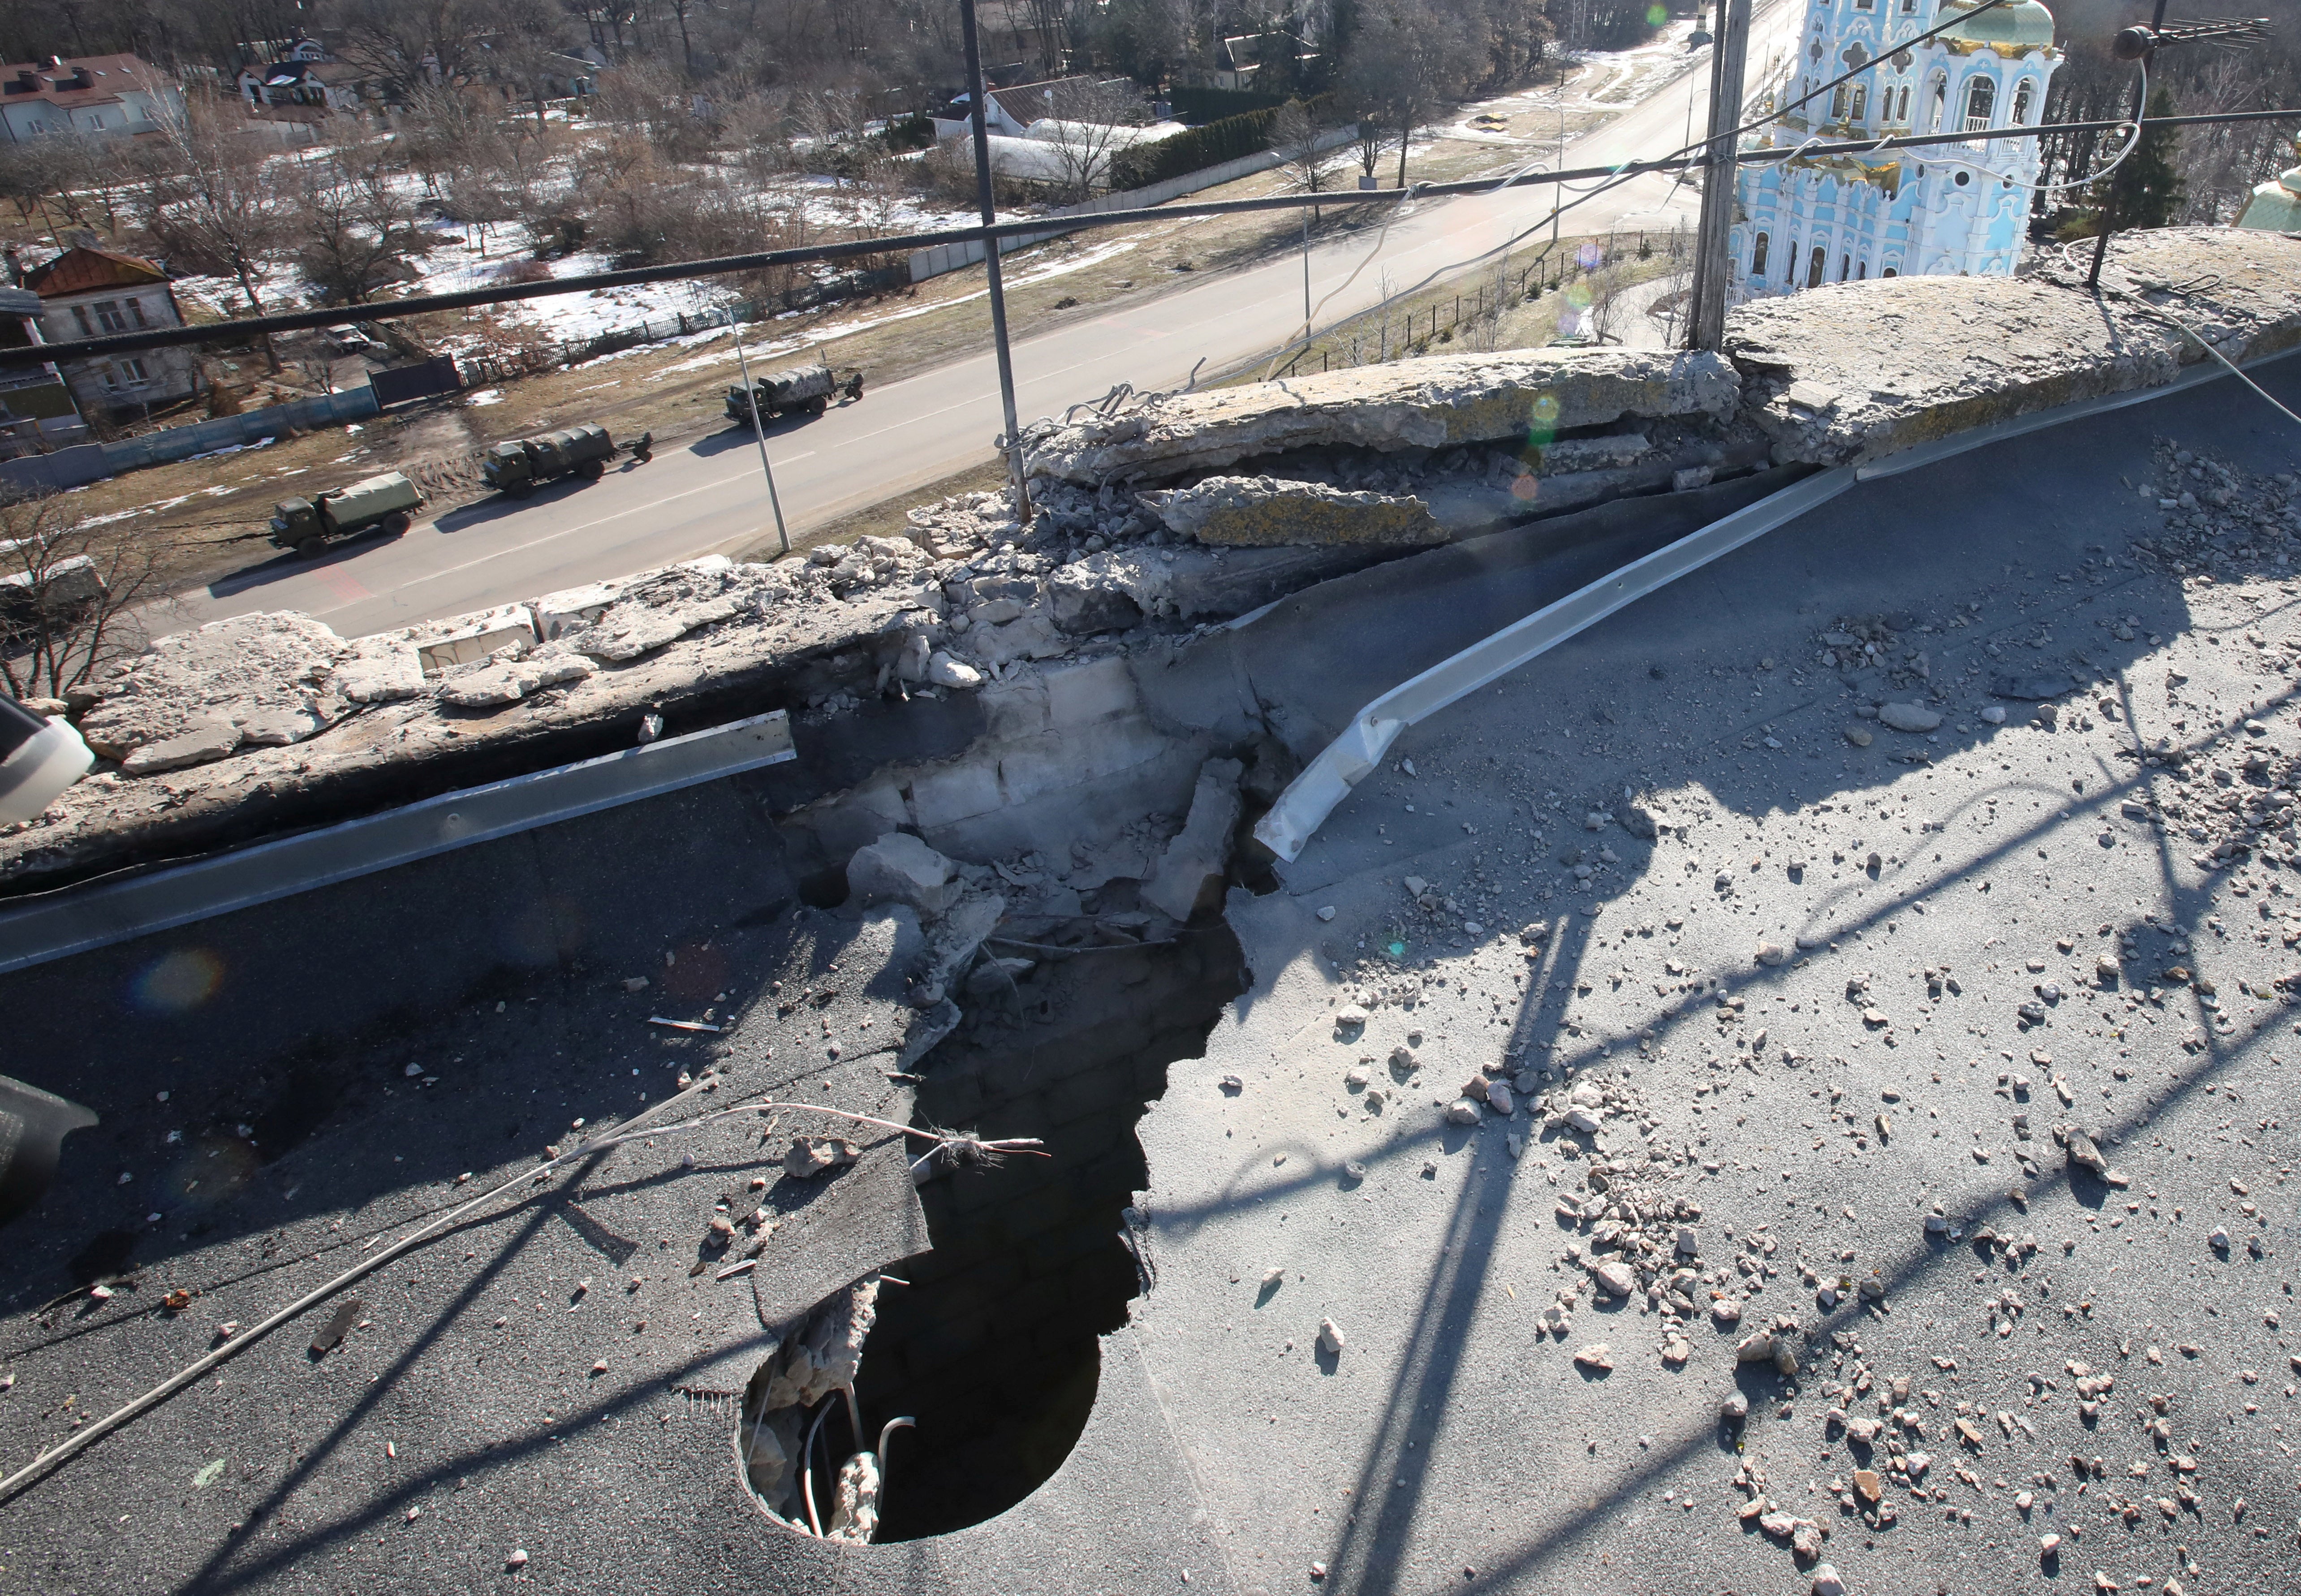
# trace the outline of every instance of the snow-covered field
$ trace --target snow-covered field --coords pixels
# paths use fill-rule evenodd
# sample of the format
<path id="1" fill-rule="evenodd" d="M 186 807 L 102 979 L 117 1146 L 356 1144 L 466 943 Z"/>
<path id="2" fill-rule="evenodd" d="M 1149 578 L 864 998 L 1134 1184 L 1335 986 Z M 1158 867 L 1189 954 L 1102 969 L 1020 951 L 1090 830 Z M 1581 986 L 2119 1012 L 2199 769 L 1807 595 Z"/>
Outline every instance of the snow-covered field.
<path id="1" fill-rule="evenodd" d="M 795 174 L 756 185 L 752 197 L 790 218 L 796 230 L 811 238 L 928 231 L 968 225 L 975 220 L 971 210 L 953 209 L 922 196 L 882 192 L 824 175 Z M 649 322 L 710 310 L 737 297 L 732 288 L 708 282 L 683 282 L 599 289 L 510 302 L 492 313 L 498 326 L 516 335 L 548 341 L 578 341 Z M 408 258 L 416 280 L 406 286 L 409 294 L 440 294 L 489 287 L 522 270 L 534 258 L 534 242 L 523 227 L 507 221 L 473 229 L 429 208 L 423 221 L 431 246 Z M 266 311 L 307 308 L 317 302 L 293 263 L 272 263 L 256 276 L 255 287 Z M 245 310 L 247 297 L 236 280 L 190 275 L 178 280 L 179 294 L 219 313 Z M 542 263 L 555 279 L 612 271 L 615 263 L 601 251 L 582 251 Z M 488 342 L 475 321 L 471 336 L 441 340 L 447 353 L 467 354 Z M 411 176 L 400 180 L 419 206 L 428 205 L 419 181 Z M 357 311 L 346 306 L 346 321 L 357 320 Z M 283 163 L 304 157 L 283 155 Z"/>

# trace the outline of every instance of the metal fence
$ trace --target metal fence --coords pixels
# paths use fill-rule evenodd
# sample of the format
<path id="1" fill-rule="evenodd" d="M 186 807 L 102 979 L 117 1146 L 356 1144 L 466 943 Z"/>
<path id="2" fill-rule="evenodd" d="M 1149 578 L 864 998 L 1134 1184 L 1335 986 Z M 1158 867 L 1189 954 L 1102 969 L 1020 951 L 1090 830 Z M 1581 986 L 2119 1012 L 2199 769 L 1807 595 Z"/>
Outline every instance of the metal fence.
<path id="1" fill-rule="evenodd" d="M 292 430 L 308 430 L 378 414 L 379 406 L 372 389 L 362 387 L 222 417 L 110 443 L 89 443 L 0 463 L 0 487 L 25 492 L 50 492 L 81 486 L 123 472 L 287 435 Z"/>
<path id="2" fill-rule="evenodd" d="M 745 300 L 702 310 L 653 318 L 579 339 L 548 340 L 531 347 L 548 351 L 552 363 L 570 366 L 631 348 L 729 325 L 731 322 L 753 322 L 780 314 L 904 286 L 911 280 L 907 266 L 895 266 L 844 272 L 784 290 L 772 301 Z M 474 356 L 465 363 L 485 370 L 491 360 L 502 370 L 506 356 Z M 513 356 L 508 369 L 532 370 L 534 365 Z"/>
<path id="3" fill-rule="evenodd" d="M 1574 280 L 1629 259 L 1648 259 L 1657 253 L 1676 254 L 1691 247 L 1690 236 L 1681 232 L 1656 234 L 1644 232 L 1608 234 L 1594 262 L 1585 263 L 1577 254 L 1582 239 L 1555 256 L 1547 246 L 1513 274 L 1507 269 L 1446 298 L 1443 294 L 1423 306 L 1409 307 L 1401 318 L 1370 312 L 1325 329 L 1279 367 L 1275 376 L 1291 377 L 1308 370 L 1324 372 L 1428 352 L 1431 343 L 1450 341 L 1455 329 L 1519 304 L 1528 303 Z"/>

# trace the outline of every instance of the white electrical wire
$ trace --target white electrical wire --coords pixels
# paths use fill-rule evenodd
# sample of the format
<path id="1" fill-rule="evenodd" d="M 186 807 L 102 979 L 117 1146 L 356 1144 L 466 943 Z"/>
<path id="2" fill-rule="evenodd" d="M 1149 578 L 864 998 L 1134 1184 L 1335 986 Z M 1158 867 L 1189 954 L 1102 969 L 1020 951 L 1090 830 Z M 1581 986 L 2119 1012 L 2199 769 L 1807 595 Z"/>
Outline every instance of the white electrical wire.
<path id="1" fill-rule="evenodd" d="M 1417 293 L 1447 273 L 1467 270 L 1499 253 L 1502 255 L 1571 209 L 1644 173 L 1636 171 L 1601 180 L 1588 190 L 1554 207 L 1529 227 L 1468 260 L 1433 271 L 1420 280 L 1354 313 L 1349 320 L 1358 320 L 1376 313 Z M 1276 349 L 1266 365 L 1261 380 L 1268 380 L 1281 361 L 1317 341 L 1316 317 L 1334 297 L 1352 284 L 1378 254 L 1391 225 L 1414 204 L 1415 184 L 1407 197 L 1393 206 L 1369 249 L 1344 280 L 1317 302 L 1305 322 L 1305 334 Z M 1754 118 L 1721 137 L 1733 142 L 1871 69 L 1877 58 L 1817 87 L 1796 100 Z M 1980 12 L 2010 4 L 2012 0 L 1987 0 L 1983 5 L 1914 36 L 1895 49 L 1905 50 L 1964 22 Z M 1499 179 L 1486 193 L 1490 196 L 1532 173 L 1537 166 L 1530 163 Z M 1708 138 L 1684 146 L 1663 159 L 1673 160 L 1718 142 Z M 1563 183 L 1553 186 L 1562 191 L 1570 188 Z M 1819 142 L 1818 134 L 1805 143 Z M 1561 100 L 1566 86 L 1560 84 Z"/>
<path id="2" fill-rule="evenodd" d="M 2142 114 L 2135 117 L 2125 146 L 2107 165 L 2080 179 L 2035 184 L 2004 175 L 1977 162 L 1954 155 L 1929 155 L 1925 158 L 1935 163 L 1967 167 L 1999 180 L 2010 187 L 2040 194 L 2088 186 L 2109 175 L 2136 150 L 2142 132 L 2142 115 L 2146 115 L 2147 102 L 2147 63 L 2146 56 L 2138 64 L 2139 74 L 2139 103 L 2143 108 Z M 1979 130 L 1985 138 L 1988 130 Z"/>

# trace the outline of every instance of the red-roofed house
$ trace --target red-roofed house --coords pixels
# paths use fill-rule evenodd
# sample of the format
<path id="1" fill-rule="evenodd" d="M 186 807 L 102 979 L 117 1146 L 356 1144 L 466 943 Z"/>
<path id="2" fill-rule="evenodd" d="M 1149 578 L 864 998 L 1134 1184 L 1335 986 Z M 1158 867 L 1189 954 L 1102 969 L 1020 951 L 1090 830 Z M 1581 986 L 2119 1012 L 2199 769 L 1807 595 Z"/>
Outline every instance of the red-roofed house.
<path id="1" fill-rule="evenodd" d="M 122 332 L 182 326 L 183 319 L 165 272 L 150 260 L 82 246 L 70 249 L 25 274 L 22 286 L 40 297 L 42 335 L 51 345 Z M 127 413 L 186 397 L 198 391 L 197 362 L 189 348 L 163 348 L 138 353 L 62 362 L 62 370 L 84 414 L 102 411 Z"/>
<path id="2" fill-rule="evenodd" d="M 154 113 L 180 110 L 181 95 L 167 78 L 130 53 L 0 65 L 0 126 L 12 141 L 60 132 L 149 134 L 158 131 Z"/>

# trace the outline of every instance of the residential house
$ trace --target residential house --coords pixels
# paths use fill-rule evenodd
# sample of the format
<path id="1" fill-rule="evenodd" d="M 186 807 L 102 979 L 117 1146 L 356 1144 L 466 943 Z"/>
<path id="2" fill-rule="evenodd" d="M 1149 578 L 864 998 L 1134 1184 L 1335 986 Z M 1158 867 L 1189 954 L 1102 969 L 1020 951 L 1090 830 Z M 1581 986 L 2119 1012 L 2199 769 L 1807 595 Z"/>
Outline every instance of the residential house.
<path id="1" fill-rule="evenodd" d="M 985 112 L 986 132 L 994 137 L 1022 138 L 1034 122 L 1055 115 L 1057 104 L 1066 101 L 1071 92 L 1093 87 L 1100 79 L 1083 74 L 988 90 Z M 971 132 L 971 96 L 962 93 L 932 115 L 938 140 L 966 136 Z"/>
<path id="2" fill-rule="evenodd" d="M 236 82 L 240 96 L 255 113 L 294 108 L 327 113 L 356 113 L 370 96 L 371 75 L 362 69 L 340 63 L 281 62 L 261 67 L 243 68 Z"/>
<path id="3" fill-rule="evenodd" d="M 0 458 L 88 440 L 88 429 L 56 364 L 51 361 L 36 366 L 0 369 Z M 41 328 L 42 302 L 37 294 L 20 288 L 0 287 L 0 347 L 21 347 L 44 343 Z"/>
<path id="4" fill-rule="evenodd" d="M 183 317 L 164 270 L 148 260 L 92 247 L 77 246 L 24 274 L 21 286 L 38 297 L 43 341 L 53 344 L 125 332 L 183 325 Z M 189 348 L 163 349 L 63 362 L 63 374 L 83 414 L 100 412 L 129 414 L 193 396 L 201 386 L 197 360 Z"/>
<path id="5" fill-rule="evenodd" d="M 68 131 L 150 135 L 160 131 L 155 117 L 181 111 L 181 94 L 166 77 L 130 53 L 0 65 L 0 124 L 10 141 Z"/>

